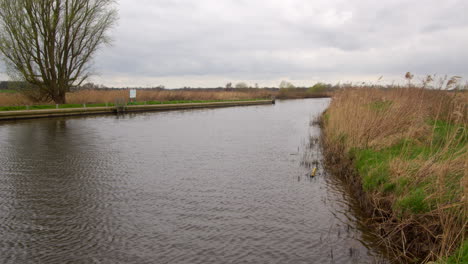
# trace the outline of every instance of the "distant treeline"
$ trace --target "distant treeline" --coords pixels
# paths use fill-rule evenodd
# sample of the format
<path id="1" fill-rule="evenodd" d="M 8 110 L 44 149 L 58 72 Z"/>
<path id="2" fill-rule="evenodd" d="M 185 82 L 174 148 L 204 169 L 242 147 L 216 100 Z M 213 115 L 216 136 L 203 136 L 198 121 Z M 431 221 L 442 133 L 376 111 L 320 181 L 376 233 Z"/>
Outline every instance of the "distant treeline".
<path id="1" fill-rule="evenodd" d="M 319 82 L 311 86 L 296 86 L 287 81 L 282 81 L 278 87 L 259 87 L 258 83 L 253 86 L 249 85 L 245 82 L 241 82 L 234 84 L 230 82 L 223 87 L 184 87 L 172 89 L 168 89 L 164 85 L 160 85 L 152 87 L 108 87 L 104 85 L 90 82 L 70 89 L 71 91 L 90 90 L 117 90 L 138 89 L 150 91 L 178 90 L 187 91 L 241 91 L 249 92 L 257 90 L 288 93 L 300 93 L 304 92 L 313 93 L 319 93 L 332 92 L 342 88 L 353 87 L 360 87 L 384 89 L 399 87 L 414 87 L 441 90 L 468 90 L 468 83 L 461 83 L 461 77 L 455 76 L 450 78 L 446 76 L 437 78 L 435 75 L 429 75 L 423 78 L 421 82 L 417 84 L 413 82 L 414 75 L 408 72 L 405 77 L 407 83 L 401 84 L 382 84 L 376 83 L 369 82 L 349 83 L 344 83 L 330 84 Z M 0 90 L 25 90 L 33 88 L 27 82 L 11 81 L 0 81 Z"/>
<path id="2" fill-rule="evenodd" d="M 9 85 L 7 84 L 10 82 L 5 81 L 1 81 L 0 84 L 0 90 L 7 90 L 9 89 Z"/>
<path id="3" fill-rule="evenodd" d="M 29 83 L 25 82 L 15 81 L 0 81 L 0 90 L 18 90 L 30 88 L 32 87 Z"/>
<path id="4" fill-rule="evenodd" d="M 150 91 L 176 90 L 199 91 L 241 91 L 264 90 L 276 92 L 282 89 L 294 89 L 303 90 L 310 89 L 310 87 L 297 87 L 293 86 L 289 87 L 249 87 L 247 86 L 237 87 L 237 85 L 233 87 L 230 86 L 226 87 L 189 87 L 173 88 L 169 89 L 162 85 L 153 87 L 109 87 L 102 85 L 91 83 L 87 83 L 77 87 L 72 87 L 70 91 L 89 90 L 97 89 L 102 90 L 119 90 L 138 89 L 142 89 Z M 28 86 L 27 82 L 9 81 L 0 81 L 0 90 L 17 90 Z M 321 84 L 326 86 L 327 90 L 331 90 L 339 88 L 337 85 Z"/>

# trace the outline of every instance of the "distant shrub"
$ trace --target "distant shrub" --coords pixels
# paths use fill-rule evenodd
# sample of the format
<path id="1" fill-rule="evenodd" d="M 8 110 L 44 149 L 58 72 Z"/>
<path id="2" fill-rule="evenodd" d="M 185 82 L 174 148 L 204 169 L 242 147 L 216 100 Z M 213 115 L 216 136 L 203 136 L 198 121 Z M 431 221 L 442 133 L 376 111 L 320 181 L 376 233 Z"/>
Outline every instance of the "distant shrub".
<path id="1" fill-rule="evenodd" d="M 240 82 L 236 84 L 235 87 L 237 89 L 243 89 L 248 88 L 248 85 L 244 82 Z"/>
<path id="2" fill-rule="evenodd" d="M 311 93 L 321 93 L 325 92 L 330 88 L 329 85 L 322 83 L 318 83 L 308 89 L 308 92 Z"/>
<path id="3" fill-rule="evenodd" d="M 283 89 L 293 89 L 296 87 L 293 84 L 287 81 L 285 81 L 283 80 L 280 84 L 279 86 L 280 90 Z"/>

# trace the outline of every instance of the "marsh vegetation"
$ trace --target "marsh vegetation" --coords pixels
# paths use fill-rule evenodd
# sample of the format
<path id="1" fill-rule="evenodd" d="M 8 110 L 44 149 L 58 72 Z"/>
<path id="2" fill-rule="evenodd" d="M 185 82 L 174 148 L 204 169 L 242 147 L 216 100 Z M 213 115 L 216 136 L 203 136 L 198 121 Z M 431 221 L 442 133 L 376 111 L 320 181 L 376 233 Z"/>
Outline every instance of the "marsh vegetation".
<path id="1" fill-rule="evenodd" d="M 367 211 L 369 218 L 369 223 L 379 235 L 391 254 L 400 261 L 423 263 L 436 260 L 445 261 L 450 255 L 450 263 L 462 263 L 467 260 L 468 255 L 466 243 L 467 227 L 468 148 L 467 111 L 468 93 L 410 87 L 404 88 L 378 89 L 363 87 L 350 87 L 334 94 L 331 105 L 323 116 L 324 140 L 329 168 L 346 178 L 349 184 L 354 186 L 356 197 Z"/>
<path id="2" fill-rule="evenodd" d="M 136 101 L 143 103 L 144 102 L 197 101 L 247 100 L 276 98 L 283 99 L 313 98 L 330 97 L 330 92 L 314 92 L 304 88 L 278 89 L 265 89 L 247 88 L 245 89 L 238 89 L 227 91 L 223 89 L 177 89 L 171 90 L 167 89 L 138 89 Z M 80 89 L 66 94 L 66 102 L 71 105 L 94 104 L 101 106 L 119 101 L 129 102 L 129 89 Z M 50 105 L 50 107 L 55 107 L 55 102 L 48 100 L 37 100 L 21 90 L 10 90 L 4 89 L 0 95 L 0 106 L 7 107 L 18 107 L 35 106 Z"/>

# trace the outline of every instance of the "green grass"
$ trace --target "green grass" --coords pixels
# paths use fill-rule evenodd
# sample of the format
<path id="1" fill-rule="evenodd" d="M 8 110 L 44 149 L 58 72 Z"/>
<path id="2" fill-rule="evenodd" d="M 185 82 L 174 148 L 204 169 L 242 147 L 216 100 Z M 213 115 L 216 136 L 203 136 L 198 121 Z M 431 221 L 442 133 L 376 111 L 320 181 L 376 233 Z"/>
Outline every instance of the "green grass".
<path id="1" fill-rule="evenodd" d="M 29 107 L 25 106 L 12 106 L 0 107 L 0 111 L 10 111 L 31 110 L 52 109 L 57 109 L 56 105 L 34 105 Z M 74 108 L 83 108 L 83 104 L 64 104 L 58 106 L 59 109 Z M 104 107 L 107 105 L 105 104 L 88 104 L 90 105 L 86 105 L 86 107 Z M 113 106 L 113 104 L 108 104 L 108 106 Z"/>
<path id="2" fill-rule="evenodd" d="M 131 102 L 126 105 L 150 105 L 171 104 L 176 104 L 197 103 L 201 103 L 224 102 L 232 102 L 247 101 L 251 101 L 266 100 L 264 99 L 244 99 L 240 100 L 188 100 L 166 101 L 158 101 L 136 102 Z M 25 106 L 3 106 L 5 107 L 0 107 L 0 111 L 12 111 L 27 110 L 28 108 Z M 56 109 L 56 105 L 34 105 L 35 106 L 29 106 L 29 111 L 30 110 L 49 109 Z M 63 104 L 58 106 L 59 109 L 72 108 L 83 108 L 83 104 Z M 97 107 L 105 107 L 106 105 L 104 102 L 99 104 L 86 104 L 86 108 Z M 107 106 L 114 106 L 114 104 L 107 104 Z"/>
<path id="3" fill-rule="evenodd" d="M 15 90 L 4 89 L 0 89 L 0 94 L 3 93 L 17 93 L 17 91 Z"/>
<path id="4" fill-rule="evenodd" d="M 450 153 L 452 154 L 463 149 L 467 145 L 468 141 L 468 131 L 466 127 L 462 125 L 458 124 L 452 124 L 440 120 L 436 121 L 428 121 L 433 127 L 434 134 L 432 142 L 432 148 L 437 149 L 446 144 L 447 140 L 450 140 L 450 136 L 454 135 L 454 139 L 450 145 L 451 149 Z"/>
<path id="5" fill-rule="evenodd" d="M 407 194 L 399 198 L 394 206 L 394 207 L 399 209 L 403 212 L 410 212 L 414 214 L 429 212 L 433 209 L 433 204 L 427 200 L 428 196 L 426 190 L 421 186 L 409 191 Z"/>
<path id="6" fill-rule="evenodd" d="M 460 248 L 451 256 L 444 262 L 440 263 L 449 264 L 461 264 L 468 263 L 468 240 L 465 240 L 462 244 Z"/>
<path id="7" fill-rule="evenodd" d="M 442 162 L 455 157 L 467 151 L 468 137 L 466 128 L 461 125 L 452 124 L 441 121 L 430 121 L 433 129 L 433 135 L 431 139 L 408 139 L 387 148 L 376 150 L 371 148 L 359 149 L 351 149 L 350 154 L 354 159 L 356 168 L 362 180 L 363 190 L 370 192 L 378 192 L 396 195 L 397 199 L 393 209 L 401 214 L 406 213 L 418 214 L 431 211 L 435 205 L 435 201 L 428 198 L 430 193 L 435 189 L 434 182 L 429 175 L 424 181 L 418 182 L 413 179 L 411 173 L 418 170 L 417 163 L 414 163 L 414 168 L 409 167 L 408 171 L 410 175 L 401 175 L 395 178 L 390 176 L 390 163 L 397 158 L 409 163 L 415 159 L 424 160 L 432 159 L 436 162 Z M 456 198 L 462 191 L 459 182 L 464 175 L 460 174 L 447 175 L 446 187 L 452 190 L 448 196 L 442 198 L 444 202 L 448 202 Z M 440 149 L 449 142 L 454 142 L 447 151 L 440 155 Z M 454 135 L 455 140 L 451 139 L 449 135 Z"/>
<path id="8" fill-rule="evenodd" d="M 355 158 L 355 164 L 358 171 L 362 178 L 363 187 L 365 191 L 378 191 L 382 185 L 387 184 L 389 180 L 389 160 L 393 157 L 386 151 L 376 151 L 372 149 L 361 149 L 357 150 L 353 150 L 352 154 Z"/>
<path id="9" fill-rule="evenodd" d="M 27 109 L 26 106 L 7 106 L 5 107 L 0 107 L 0 111 L 14 111 L 25 110 Z"/>

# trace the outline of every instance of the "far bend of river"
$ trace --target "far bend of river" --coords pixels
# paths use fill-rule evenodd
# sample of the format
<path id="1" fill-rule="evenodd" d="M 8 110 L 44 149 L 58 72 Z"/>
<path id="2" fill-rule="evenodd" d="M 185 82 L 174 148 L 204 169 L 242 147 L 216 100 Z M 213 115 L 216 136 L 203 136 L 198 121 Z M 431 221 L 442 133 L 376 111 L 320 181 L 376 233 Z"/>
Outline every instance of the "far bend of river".
<path id="1" fill-rule="evenodd" d="M 152 112 L 120 116 L 109 115 L 73 118 L 59 118 L 0 123 L 0 263 L 236 263 L 374 263 L 376 253 L 366 245 L 366 235 L 359 226 L 347 199 L 336 182 L 319 167 L 318 175 L 311 179 L 308 175 L 311 169 L 301 164 L 304 156 L 320 159 L 319 147 L 307 150 L 309 135 L 319 136 L 319 128 L 310 125 L 310 121 L 327 107 L 330 99 L 308 99 L 304 100 L 280 101 L 275 105 L 269 105 L 167 112 Z"/>

